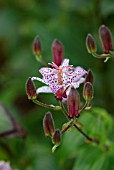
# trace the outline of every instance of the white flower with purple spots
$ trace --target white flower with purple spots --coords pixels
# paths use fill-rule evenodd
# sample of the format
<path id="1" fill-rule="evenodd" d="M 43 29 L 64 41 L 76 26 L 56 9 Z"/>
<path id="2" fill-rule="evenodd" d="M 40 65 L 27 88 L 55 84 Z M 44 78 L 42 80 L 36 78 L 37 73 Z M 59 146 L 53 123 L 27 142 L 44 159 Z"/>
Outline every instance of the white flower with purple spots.
<path id="1" fill-rule="evenodd" d="M 69 87 L 73 86 L 74 88 L 78 88 L 80 84 L 84 82 L 85 78 L 84 77 L 87 73 L 87 71 L 83 69 L 83 68 L 79 66 L 75 68 L 71 65 L 69 65 L 69 59 L 64 59 L 62 64 L 59 66 L 58 66 L 54 63 L 50 64 L 53 68 L 44 67 L 39 70 L 43 77 L 42 79 L 37 77 L 33 77 L 30 79 L 35 80 L 45 83 L 46 85 L 47 86 L 43 86 L 37 89 L 37 94 L 42 93 L 54 93 L 57 98 L 57 95 L 61 95 L 61 97 L 58 99 L 62 98 L 62 96 L 66 95 L 68 92 Z"/>
<path id="2" fill-rule="evenodd" d="M 0 170 L 11 170 L 11 168 L 9 162 L 0 161 Z"/>

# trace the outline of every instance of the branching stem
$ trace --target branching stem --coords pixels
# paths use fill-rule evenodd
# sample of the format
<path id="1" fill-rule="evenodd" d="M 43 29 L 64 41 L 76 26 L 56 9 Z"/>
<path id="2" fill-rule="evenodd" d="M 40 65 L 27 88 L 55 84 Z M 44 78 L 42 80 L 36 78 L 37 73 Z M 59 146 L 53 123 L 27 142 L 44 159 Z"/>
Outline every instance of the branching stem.
<path id="1" fill-rule="evenodd" d="M 36 99 L 32 101 L 34 102 L 34 103 L 43 107 L 55 110 L 60 110 L 63 109 L 59 106 L 49 105 L 41 102 Z"/>

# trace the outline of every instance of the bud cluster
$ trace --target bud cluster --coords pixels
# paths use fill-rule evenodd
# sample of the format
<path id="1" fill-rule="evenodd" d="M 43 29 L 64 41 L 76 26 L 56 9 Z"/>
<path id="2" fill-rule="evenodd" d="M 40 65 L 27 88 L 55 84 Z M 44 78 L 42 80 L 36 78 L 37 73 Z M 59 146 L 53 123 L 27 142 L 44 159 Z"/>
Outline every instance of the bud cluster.
<path id="1" fill-rule="evenodd" d="M 61 141 L 61 131 L 59 129 L 55 129 L 54 122 L 54 121 L 50 112 L 47 112 L 44 117 L 43 122 L 43 127 L 45 135 L 46 136 L 51 136 L 52 138 L 52 142 L 55 146 L 56 144 L 56 147 L 60 145 Z"/>
<path id="2" fill-rule="evenodd" d="M 92 99 L 93 97 L 93 87 L 94 79 L 93 74 L 91 70 L 88 70 L 88 74 L 86 76 L 83 89 L 83 97 L 85 100 L 86 101 L 84 107 L 80 109 L 80 95 L 79 93 L 73 86 L 69 87 L 69 91 L 67 99 L 67 103 L 68 111 L 66 114 L 66 115 L 69 120 L 68 122 L 63 125 L 62 130 L 56 129 L 55 130 L 54 120 L 53 120 L 51 112 L 47 112 L 44 117 L 43 122 L 43 127 L 45 135 L 46 136 L 51 136 L 52 142 L 54 145 L 52 149 L 52 152 L 54 152 L 57 147 L 61 144 L 61 140 L 62 134 L 68 130 L 72 125 L 76 128 L 79 129 L 79 127 L 83 128 L 83 125 L 75 119 L 79 117 L 81 112 L 86 108 Z M 93 139 L 88 137 L 87 139 L 93 141 L 91 140 Z M 63 107 L 63 111 L 64 113 L 64 109 Z"/>
<path id="3" fill-rule="evenodd" d="M 53 62 L 58 66 L 60 66 L 63 60 L 64 56 L 64 48 L 62 44 L 59 40 L 55 39 L 52 44 L 52 50 Z M 43 64 L 45 65 L 45 62 L 44 62 L 41 54 L 42 50 L 40 41 L 39 36 L 37 36 L 34 38 L 33 45 L 33 53 L 38 61 Z"/>
<path id="4" fill-rule="evenodd" d="M 103 53 L 102 54 L 98 54 L 96 53 L 97 49 L 96 43 L 92 35 L 90 34 L 87 35 L 86 41 L 86 45 L 88 52 L 94 56 L 94 57 L 99 58 L 103 58 L 106 60 L 103 62 L 107 62 L 108 59 L 114 55 L 114 52 L 112 44 L 112 39 L 111 32 L 108 27 L 104 26 L 106 25 L 101 25 L 99 29 L 99 37 L 102 45 L 103 51 Z"/>

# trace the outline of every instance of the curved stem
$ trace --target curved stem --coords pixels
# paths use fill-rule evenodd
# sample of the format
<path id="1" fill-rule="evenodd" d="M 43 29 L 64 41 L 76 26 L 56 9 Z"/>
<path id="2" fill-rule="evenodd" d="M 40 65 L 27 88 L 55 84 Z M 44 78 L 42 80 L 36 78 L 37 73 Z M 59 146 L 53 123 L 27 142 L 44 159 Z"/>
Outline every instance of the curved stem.
<path id="1" fill-rule="evenodd" d="M 74 124 L 72 119 L 70 124 L 69 122 L 69 124 L 65 129 L 61 131 L 62 134 L 68 130 L 71 126 L 73 123 L 73 125 L 85 138 L 89 141 L 93 142 L 97 144 L 99 144 L 99 141 L 97 139 L 89 137 L 86 133 L 81 130 L 75 123 Z M 67 109 L 65 109 L 63 104 L 61 100 L 60 103 L 60 105 L 62 110 L 64 114 L 68 121 L 69 120 L 71 119 L 69 118 L 66 110 Z M 88 103 L 87 101 L 84 106 L 81 110 L 80 113 L 84 110 Z"/>
<path id="2" fill-rule="evenodd" d="M 69 121 L 67 126 L 62 130 L 61 129 L 61 134 L 62 134 L 68 130 L 72 125 L 73 121 L 73 119 Z"/>
<path id="3" fill-rule="evenodd" d="M 47 67 L 47 65 L 43 59 L 41 55 L 35 55 L 36 60 L 42 64 L 43 66 Z"/>
<path id="4" fill-rule="evenodd" d="M 67 119 L 68 120 L 69 120 L 67 112 L 64 106 L 62 101 L 58 102 L 60 103 L 60 107 L 61 107 L 63 113 Z"/>
<path id="5" fill-rule="evenodd" d="M 109 51 L 109 52 L 113 57 L 114 55 L 114 51 Z"/>
<path id="6" fill-rule="evenodd" d="M 102 58 L 106 59 L 104 58 L 109 58 L 113 55 L 108 53 L 109 54 L 103 54 L 105 53 L 101 54 L 93 53 L 92 55 L 96 58 L 104 59 Z"/>
<path id="7" fill-rule="evenodd" d="M 88 106 L 89 102 L 87 100 L 84 105 L 81 109 L 80 111 L 79 109 L 79 114 Z"/>
<path id="8" fill-rule="evenodd" d="M 35 99 L 31 101 L 35 102 L 34 103 L 43 107 L 44 107 L 55 110 L 61 110 L 62 108 L 60 106 L 48 105 L 39 101 Z"/>

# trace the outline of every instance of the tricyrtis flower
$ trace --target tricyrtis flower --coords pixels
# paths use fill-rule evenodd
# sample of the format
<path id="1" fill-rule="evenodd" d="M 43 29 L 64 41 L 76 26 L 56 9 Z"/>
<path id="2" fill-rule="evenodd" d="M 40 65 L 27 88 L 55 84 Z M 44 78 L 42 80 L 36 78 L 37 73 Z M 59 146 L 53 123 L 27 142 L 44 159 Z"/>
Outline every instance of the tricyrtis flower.
<path id="1" fill-rule="evenodd" d="M 53 67 L 52 68 L 44 67 L 39 70 L 43 77 L 42 79 L 37 77 L 32 77 L 32 80 L 37 80 L 41 82 L 42 82 L 48 86 L 44 86 L 37 89 L 37 94 L 40 93 L 44 92 L 45 93 L 54 93 L 57 99 L 61 100 L 63 98 L 68 96 L 66 95 L 70 86 L 73 86 L 74 88 L 78 88 L 81 82 L 82 83 L 83 83 L 85 79 L 83 76 L 88 73 L 81 67 L 79 66 L 75 68 L 71 65 L 69 65 L 69 59 L 64 59 L 62 64 L 59 66 L 58 67 L 55 63 L 49 64 Z"/>
<path id="2" fill-rule="evenodd" d="M 0 170 L 11 170 L 10 164 L 8 162 L 0 161 Z"/>

